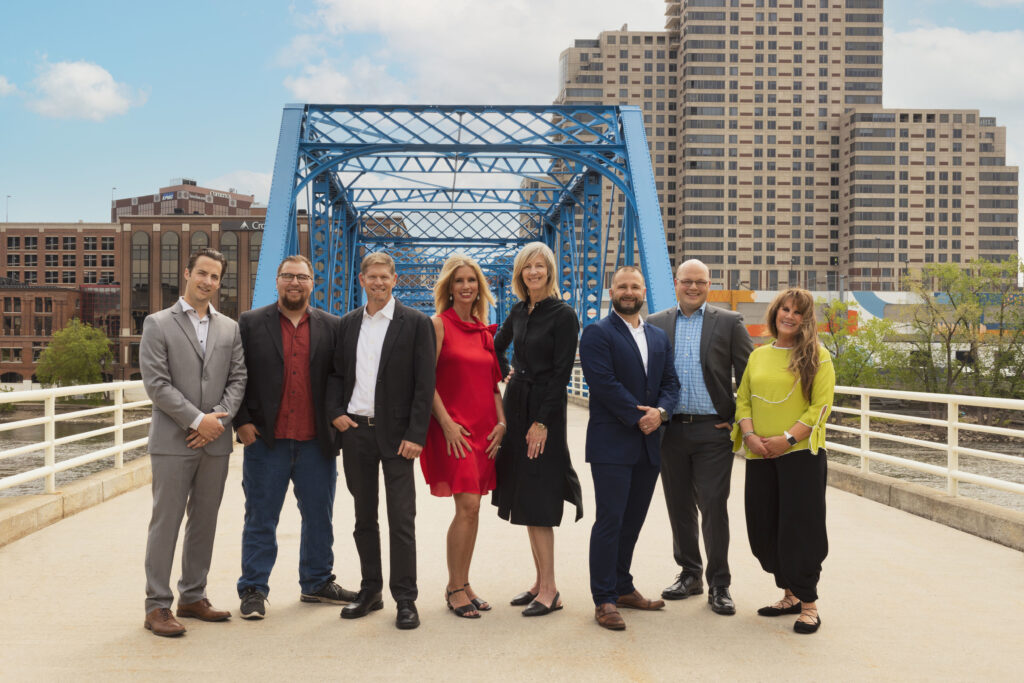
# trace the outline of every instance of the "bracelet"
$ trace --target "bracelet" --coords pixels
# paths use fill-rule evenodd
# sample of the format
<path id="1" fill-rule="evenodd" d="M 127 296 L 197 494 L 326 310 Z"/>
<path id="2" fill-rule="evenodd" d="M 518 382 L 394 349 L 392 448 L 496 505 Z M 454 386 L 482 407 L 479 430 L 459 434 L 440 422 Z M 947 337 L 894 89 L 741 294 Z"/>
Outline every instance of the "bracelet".
<path id="1" fill-rule="evenodd" d="M 534 422 L 535 425 L 542 429 L 546 431 L 547 430 L 547 426 L 542 423 L 538 422 Z"/>
<path id="2" fill-rule="evenodd" d="M 501 426 L 507 430 L 507 425 L 505 422 L 501 421 L 500 421 L 496 424 Z"/>
<path id="3" fill-rule="evenodd" d="M 755 435 L 755 431 L 749 431 L 744 433 L 742 437 L 742 441 L 745 441 L 748 436 Z"/>

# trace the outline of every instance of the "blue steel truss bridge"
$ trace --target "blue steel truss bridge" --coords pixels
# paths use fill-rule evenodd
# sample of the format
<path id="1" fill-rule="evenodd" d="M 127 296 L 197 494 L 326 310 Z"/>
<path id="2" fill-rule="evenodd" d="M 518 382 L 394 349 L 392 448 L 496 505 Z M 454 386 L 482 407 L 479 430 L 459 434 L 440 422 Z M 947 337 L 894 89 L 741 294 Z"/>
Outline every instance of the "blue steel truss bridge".
<path id="1" fill-rule="evenodd" d="M 629 106 L 438 106 L 289 104 L 284 107 L 253 302 L 254 307 L 275 301 L 275 268 L 285 255 L 299 253 L 299 239 L 307 239 L 315 273 L 314 306 L 339 314 L 362 305 L 363 295 L 358 280 L 359 265 L 366 252 L 385 250 L 395 258 L 398 277 L 395 294 L 403 303 L 433 311 L 432 288 L 443 261 L 454 252 L 463 252 L 479 261 L 497 298 L 496 320 L 503 320 L 513 301 L 510 284 L 514 257 L 523 244 L 543 240 L 556 254 L 560 291 L 585 325 L 599 318 L 608 268 L 623 264 L 640 265 L 648 278 L 648 303 L 651 310 L 669 307 L 674 300 L 669 261 L 641 109 Z M 308 234 L 298 219 L 304 206 L 308 214 Z"/>

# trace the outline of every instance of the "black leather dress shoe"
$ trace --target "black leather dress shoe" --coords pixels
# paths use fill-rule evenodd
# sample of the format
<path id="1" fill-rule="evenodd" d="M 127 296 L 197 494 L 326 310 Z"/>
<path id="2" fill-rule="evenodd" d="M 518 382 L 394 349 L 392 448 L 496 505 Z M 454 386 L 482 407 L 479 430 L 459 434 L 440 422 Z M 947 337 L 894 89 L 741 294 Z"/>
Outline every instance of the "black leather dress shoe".
<path id="1" fill-rule="evenodd" d="M 680 573 L 674 583 L 670 586 L 662 591 L 661 595 L 663 599 L 670 600 L 677 600 L 684 599 L 692 595 L 697 595 L 703 593 L 703 584 L 700 577 L 692 574 Z"/>
<path id="2" fill-rule="evenodd" d="M 726 586 L 713 586 L 709 588 L 708 602 L 714 612 L 723 615 L 732 615 L 736 613 L 735 605 Z"/>
<path id="3" fill-rule="evenodd" d="M 360 591 L 354 601 L 344 607 L 341 611 L 341 618 L 348 619 L 353 619 L 366 616 L 369 612 L 383 609 L 382 595 L 380 591 L 376 592 Z"/>
<path id="4" fill-rule="evenodd" d="M 413 600 L 398 600 L 397 605 L 396 628 L 403 630 L 416 629 L 420 624 L 417 608 Z"/>

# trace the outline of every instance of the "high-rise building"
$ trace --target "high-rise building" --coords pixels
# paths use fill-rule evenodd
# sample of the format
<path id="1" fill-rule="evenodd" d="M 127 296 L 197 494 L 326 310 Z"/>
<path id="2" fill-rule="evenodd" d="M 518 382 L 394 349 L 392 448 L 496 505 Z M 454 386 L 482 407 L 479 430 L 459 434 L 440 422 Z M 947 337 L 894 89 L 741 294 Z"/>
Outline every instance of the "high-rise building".
<path id="1" fill-rule="evenodd" d="M 923 264 L 974 258 L 1002 259 L 1017 254 L 1016 167 L 1005 167 L 1005 130 L 974 110 L 882 110 L 883 0 L 753 0 L 667 0 L 665 32 L 604 31 L 594 40 L 579 40 L 560 56 L 561 87 L 556 103 L 637 104 L 643 112 L 670 254 L 673 262 L 696 257 L 709 264 L 715 284 L 731 289 L 775 289 L 790 285 L 816 289 L 899 289 L 904 274 Z"/>

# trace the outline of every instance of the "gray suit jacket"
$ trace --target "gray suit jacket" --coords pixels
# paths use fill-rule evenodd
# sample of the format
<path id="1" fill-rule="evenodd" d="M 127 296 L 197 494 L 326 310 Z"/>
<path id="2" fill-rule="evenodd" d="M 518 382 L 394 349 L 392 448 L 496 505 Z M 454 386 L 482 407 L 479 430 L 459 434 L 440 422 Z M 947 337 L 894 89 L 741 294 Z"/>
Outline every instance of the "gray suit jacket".
<path id="1" fill-rule="evenodd" d="M 230 425 L 232 418 L 238 410 L 244 395 L 247 375 L 239 327 L 235 321 L 220 313 L 212 313 L 204 356 L 192 323 L 178 301 L 173 306 L 145 317 L 140 348 L 140 367 L 146 392 L 153 403 L 152 420 L 149 433 L 149 453 L 166 455 L 188 455 L 197 452 L 186 445 L 186 438 L 190 425 L 198 413 L 225 412 L 230 415 L 222 420 L 227 428 L 220 437 L 201 450 L 210 455 L 229 455 L 233 448 Z"/>
<path id="2" fill-rule="evenodd" d="M 719 417 L 728 422 L 732 422 L 735 415 L 735 405 L 733 377 L 737 386 L 745 370 L 748 358 L 754 346 L 747 331 L 741 314 L 708 304 L 705 309 L 700 345 L 700 363 L 706 388 Z M 675 329 L 677 306 L 648 316 L 647 322 L 663 330 L 668 336 L 673 352 L 675 347 Z"/>

